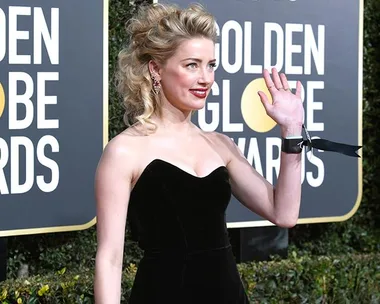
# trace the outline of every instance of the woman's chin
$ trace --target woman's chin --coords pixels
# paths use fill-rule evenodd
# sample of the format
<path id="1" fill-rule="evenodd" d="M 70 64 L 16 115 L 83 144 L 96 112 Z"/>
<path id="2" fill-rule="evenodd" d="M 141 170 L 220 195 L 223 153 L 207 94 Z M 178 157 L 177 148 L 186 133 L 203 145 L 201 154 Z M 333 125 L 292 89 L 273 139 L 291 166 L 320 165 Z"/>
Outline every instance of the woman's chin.
<path id="1" fill-rule="evenodd" d="M 194 111 L 195 111 L 203 109 L 205 107 L 205 103 L 206 99 L 201 99 L 203 100 L 200 100 L 191 104 L 190 106 L 193 112 Z"/>

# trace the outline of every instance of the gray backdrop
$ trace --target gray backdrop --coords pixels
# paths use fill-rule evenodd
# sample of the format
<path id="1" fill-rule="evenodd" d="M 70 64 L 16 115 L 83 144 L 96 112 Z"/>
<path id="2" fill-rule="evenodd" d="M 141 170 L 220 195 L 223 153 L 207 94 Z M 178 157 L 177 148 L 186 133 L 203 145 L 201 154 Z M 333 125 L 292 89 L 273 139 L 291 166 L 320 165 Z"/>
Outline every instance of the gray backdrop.
<path id="1" fill-rule="evenodd" d="M 9 191 L 11 191 L 11 158 L 15 156 L 15 151 L 10 151 L 11 138 L 21 136 L 29 138 L 33 143 L 34 149 L 28 150 L 34 161 L 34 182 L 32 188 L 25 193 L 13 194 L 0 193 L 0 235 L 7 235 L 28 233 L 29 229 L 37 228 L 34 232 L 69 230 L 87 226 L 94 222 L 95 214 L 94 187 L 94 173 L 103 148 L 103 135 L 106 130 L 103 118 L 103 107 L 107 101 L 103 99 L 104 82 L 103 67 L 103 43 L 108 43 L 103 39 L 104 9 L 104 0 L 65 1 L 23 0 L 8 1 L 0 0 L 0 8 L 4 13 L 6 20 L 6 55 L 0 63 L 0 80 L 5 92 L 5 108 L 0 120 L 0 137 L 8 144 L 9 160 L 4 169 Z M 32 77 L 34 84 L 34 93 L 31 99 L 34 106 L 34 120 L 28 128 L 20 130 L 9 130 L 9 104 L 17 101 L 8 99 L 9 77 L 10 72 L 25 72 Z M 59 8 L 59 64 L 52 64 L 48 57 L 47 48 L 42 44 L 42 64 L 34 64 L 33 47 L 34 23 L 43 21 L 34 17 L 34 7 L 42 7 L 49 32 L 51 32 L 51 8 Z M 57 95 L 57 104 L 46 105 L 46 119 L 59 119 L 59 128 L 45 129 L 37 129 L 37 76 L 38 72 L 59 72 L 59 81 L 47 81 L 45 95 Z M 59 183 L 53 192 L 42 192 L 36 184 L 36 175 L 43 175 L 47 183 L 51 180 L 52 171 L 39 163 L 36 154 L 37 142 L 45 135 L 52 135 L 59 142 L 59 151 L 54 153 L 48 144 L 45 148 L 45 155 L 59 166 Z M 31 64 L 9 64 L 9 53 L 8 40 L 9 31 L 14 27 L 10 24 L 9 19 L 10 6 L 20 6 L 31 7 L 31 15 L 17 17 L 17 31 L 29 31 L 29 40 L 18 40 L 17 54 L 31 54 Z M 20 147 L 20 183 L 25 182 L 25 149 Z M 25 106 L 18 104 L 18 119 L 25 117 Z M 21 96 L 25 91 L 25 84 L 19 81 L 16 92 Z M 0 42 L 3 38 L 0 30 Z M 6 157 L 3 152 L 0 157 Z"/>
<path id="2" fill-rule="evenodd" d="M 265 23 L 277 23 L 284 33 L 285 40 L 291 36 L 285 33 L 289 24 L 300 24 L 302 32 L 295 32 L 291 35 L 293 40 L 292 44 L 301 46 L 301 52 L 292 54 L 293 65 L 304 66 L 305 43 L 312 43 L 310 35 L 305 38 L 306 27 L 312 28 L 317 45 L 321 50 L 324 42 L 324 72 L 318 74 L 313 59 L 311 63 L 311 74 L 305 75 L 305 69 L 300 73 L 287 73 L 288 79 L 292 81 L 300 80 L 306 89 L 308 81 L 322 81 L 324 88 L 315 90 L 314 100 L 323 102 L 323 109 L 314 111 L 314 122 L 324 122 L 324 131 L 313 131 L 307 117 L 305 121 L 311 135 L 340 142 L 356 145 L 361 143 L 361 56 L 361 29 L 362 3 L 358 0 L 299 0 L 295 1 L 283 0 L 242 0 L 236 1 L 226 0 L 210 1 L 199 1 L 215 16 L 221 32 L 228 21 L 234 20 L 240 24 L 243 38 L 246 31 L 244 27 L 245 22 L 251 22 L 251 46 L 249 55 L 252 64 L 264 65 L 264 52 L 268 53 L 268 49 L 264 50 L 264 31 Z M 314 151 L 311 161 L 323 163 L 324 178 L 317 186 L 313 186 L 305 179 L 302 188 L 302 200 L 299 223 L 339 221 L 349 218 L 357 208 L 361 199 L 361 160 L 329 152 Z M 209 95 L 208 103 L 219 103 L 220 107 L 219 114 L 220 122 L 216 130 L 226 134 L 237 142 L 238 138 L 246 138 L 246 146 L 243 154 L 248 157 L 248 144 L 251 138 L 257 139 L 264 176 L 266 177 L 266 143 L 269 138 L 280 138 L 280 130 L 278 126 L 267 132 L 256 132 L 246 124 L 242 115 L 241 104 L 243 90 L 252 80 L 262 77 L 261 72 L 245 72 L 243 68 L 229 74 L 219 61 L 215 81 L 222 92 L 223 80 L 230 80 L 230 122 L 243 123 L 243 130 L 238 132 L 225 131 L 222 127 L 223 110 L 222 103 L 226 102 L 224 97 Z M 233 199 L 227 211 L 228 227 L 262 226 L 270 224 L 251 212 Z M 228 56 L 230 64 L 234 64 L 236 59 L 235 40 L 240 34 L 233 30 L 219 37 L 220 48 L 229 41 Z M 304 170 L 315 177 L 321 173 L 315 165 L 306 159 Z M 272 35 L 272 62 L 275 62 L 275 53 L 277 49 L 276 36 Z M 184 8 L 193 1 L 176 0 L 174 1 L 157 1 L 175 3 Z M 318 25 L 324 28 L 324 39 L 318 40 Z M 207 123 L 212 122 L 211 110 L 205 110 Z M 306 93 L 304 102 L 305 116 L 308 106 Z M 274 157 L 278 157 L 278 148 L 272 150 Z M 237 43 L 244 49 L 246 41 Z M 194 116 L 194 122 L 199 123 L 198 116 Z M 273 171 L 274 179 L 270 181 L 276 183 L 276 175 Z M 284 43 L 283 51 L 287 48 Z M 321 31 L 319 36 L 323 38 Z"/>

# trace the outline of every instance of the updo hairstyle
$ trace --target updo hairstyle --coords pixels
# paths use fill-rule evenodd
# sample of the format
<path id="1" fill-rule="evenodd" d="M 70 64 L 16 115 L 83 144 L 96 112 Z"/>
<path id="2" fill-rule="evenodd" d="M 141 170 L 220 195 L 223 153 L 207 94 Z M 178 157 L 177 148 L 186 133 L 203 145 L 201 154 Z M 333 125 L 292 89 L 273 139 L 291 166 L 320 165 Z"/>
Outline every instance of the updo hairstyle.
<path id="1" fill-rule="evenodd" d="M 198 38 L 200 37 L 210 39 L 215 43 L 217 35 L 214 17 L 209 13 L 199 4 L 194 4 L 184 9 L 180 9 L 176 5 L 160 4 L 154 4 L 140 7 L 135 16 L 128 21 L 126 29 L 129 40 L 128 45 L 119 53 L 118 60 L 118 67 L 116 75 L 117 89 L 123 99 L 123 105 L 125 109 L 124 121 L 128 126 L 136 123 L 140 123 L 145 126 L 150 123 L 155 129 L 154 124 L 150 121 L 150 117 L 155 113 L 160 115 L 160 94 L 155 94 L 152 88 L 153 84 L 149 69 L 149 65 L 150 59 L 163 65 L 174 54 L 180 43 L 187 39 Z"/>

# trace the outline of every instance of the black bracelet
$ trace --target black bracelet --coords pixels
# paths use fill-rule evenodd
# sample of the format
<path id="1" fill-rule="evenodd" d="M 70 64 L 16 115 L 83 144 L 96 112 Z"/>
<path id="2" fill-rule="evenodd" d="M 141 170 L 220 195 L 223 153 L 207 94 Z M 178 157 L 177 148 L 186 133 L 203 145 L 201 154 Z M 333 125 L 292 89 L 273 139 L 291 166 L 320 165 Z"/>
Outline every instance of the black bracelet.
<path id="1" fill-rule="evenodd" d="M 281 151 L 286 153 L 293 154 L 298 154 L 302 152 L 303 142 L 304 141 L 302 136 L 292 136 L 290 137 L 282 138 L 282 142 Z"/>
<path id="2" fill-rule="evenodd" d="M 301 136 L 293 136 L 282 138 L 282 145 L 281 150 L 286 153 L 293 154 L 298 154 L 302 152 L 303 147 L 306 147 L 307 151 L 313 150 L 313 148 L 324 151 L 330 151 L 340 153 L 348 156 L 355 157 L 361 157 L 357 152 L 363 146 L 357 145 L 352 145 L 341 143 L 336 142 L 318 138 L 312 139 L 304 125 L 302 125 L 304 131 L 306 136 L 306 140 Z"/>

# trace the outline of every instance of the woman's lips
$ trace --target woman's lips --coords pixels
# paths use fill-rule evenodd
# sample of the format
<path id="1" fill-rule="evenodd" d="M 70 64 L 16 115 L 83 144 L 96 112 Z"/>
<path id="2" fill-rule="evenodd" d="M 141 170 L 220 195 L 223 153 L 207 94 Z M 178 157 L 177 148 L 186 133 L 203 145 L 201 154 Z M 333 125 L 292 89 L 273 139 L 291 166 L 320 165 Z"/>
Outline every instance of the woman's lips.
<path id="1" fill-rule="evenodd" d="M 195 96 L 198 98 L 205 98 L 207 95 L 207 91 L 209 90 L 205 89 L 191 89 L 190 92 Z"/>

